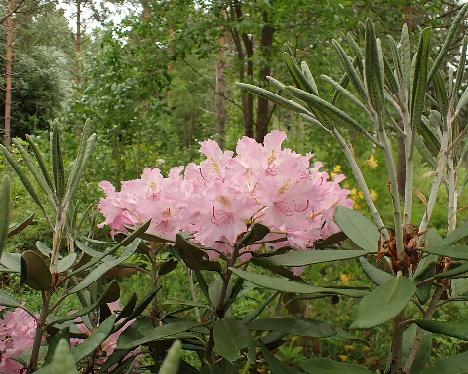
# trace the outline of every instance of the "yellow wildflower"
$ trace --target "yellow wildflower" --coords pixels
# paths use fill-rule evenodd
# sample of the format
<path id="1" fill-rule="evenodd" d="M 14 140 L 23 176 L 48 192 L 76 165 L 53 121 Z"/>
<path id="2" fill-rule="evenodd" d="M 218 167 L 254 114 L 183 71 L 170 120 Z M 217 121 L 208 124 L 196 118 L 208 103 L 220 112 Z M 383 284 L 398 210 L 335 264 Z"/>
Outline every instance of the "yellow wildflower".
<path id="1" fill-rule="evenodd" d="M 345 344 L 344 349 L 347 352 L 351 352 L 355 350 L 355 347 L 352 345 L 346 345 Z"/>
<path id="2" fill-rule="evenodd" d="M 338 355 L 338 357 L 341 362 L 345 362 L 348 361 L 348 356 L 346 355 Z"/>
<path id="3" fill-rule="evenodd" d="M 370 169 L 374 169 L 378 167 L 378 163 L 374 156 L 375 155 L 371 155 L 369 159 L 367 159 L 364 163 L 364 165 Z"/>
<path id="4" fill-rule="evenodd" d="M 342 173 L 342 170 L 340 165 L 336 165 L 333 169 L 331 173 L 331 179 L 333 179 L 338 175 Z"/>
<path id="5" fill-rule="evenodd" d="M 340 277 L 340 281 L 345 285 L 349 284 L 350 278 L 347 274 L 342 273 L 339 277 Z"/>
<path id="6" fill-rule="evenodd" d="M 375 190 L 371 189 L 370 192 L 371 197 L 372 201 L 376 201 L 378 197 L 378 193 Z"/>

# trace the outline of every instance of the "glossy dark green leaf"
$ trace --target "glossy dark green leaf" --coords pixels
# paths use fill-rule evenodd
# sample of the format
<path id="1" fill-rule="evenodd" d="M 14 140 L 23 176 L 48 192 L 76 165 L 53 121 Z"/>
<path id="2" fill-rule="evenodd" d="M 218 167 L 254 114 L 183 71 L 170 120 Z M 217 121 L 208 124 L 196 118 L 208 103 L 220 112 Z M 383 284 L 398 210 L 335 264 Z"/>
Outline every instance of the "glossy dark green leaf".
<path id="1" fill-rule="evenodd" d="M 360 257 L 359 260 L 363 270 L 367 277 L 373 282 L 378 285 L 380 285 L 391 279 L 393 276 L 390 274 L 376 267 L 363 257 Z"/>
<path id="2" fill-rule="evenodd" d="M 26 219 L 19 223 L 9 228 L 8 237 L 12 237 L 20 233 L 33 223 L 34 218 L 35 214 L 33 213 L 26 218 Z"/>
<path id="3" fill-rule="evenodd" d="M 207 252 L 202 249 L 196 245 L 185 239 L 182 234 L 178 233 L 176 236 L 176 244 L 175 246 L 183 261 L 190 269 L 195 270 L 205 270 L 216 271 L 220 273 L 222 271 L 220 263 L 215 261 L 209 261 Z"/>
<path id="4" fill-rule="evenodd" d="M 403 311 L 416 291 L 416 286 L 414 282 L 406 277 L 398 276 L 391 279 L 376 288 L 368 295 L 363 298 L 359 303 L 357 315 L 350 328 L 362 329 L 375 327 L 395 317 Z"/>
<path id="5" fill-rule="evenodd" d="M 370 252 L 377 252 L 378 246 L 378 242 L 380 238 L 380 234 L 376 226 L 361 214 L 353 210 L 342 206 L 338 206 L 335 212 L 334 217 L 335 222 L 351 241 L 361 248 Z"/>
<path id="6" fill-rule="evenodd" d="M 259 258 L 257 260 L 258 263 L 264 262 L 272 266 L 291 266 L 295 267 L 341 260 L 350 259 L 363 256 L 371 252 L 364 250 L 333 250 L 335 249 L 327 250 L 317 250 L 293 251 L 283 254 Z"/>
<path id="7" fill-rule="evenodd" d="M 272 374 L 300 374 L 299 370 L 290 367 L 281 361 L 276 358 L 270 353 L 268 349 L 264 344 L 260 342 L 259 344 L 264 358 Z"/>
<path id="8" fill-rule="evenodd" d="M 467 220 L 460 225 L 453 231 L 447 235 L 447 236 L 443 241 L 443 243 L 449 245 L 454 244 L 468 237 L 468 220 Z"/>
<path id="9" fill-rule="evenodd" d="M 102 303 L 111 303 L 117 301 L 120 297 L 120 287 L 119 283 L 115 280 L 113 280 L 107 287 L 103 293 L 101 294 L 100 301 Z"/>
<path id="10" fill-rule="evenodd" d="M 84 358 L 89 355 L 97 349 L 100 345 L 112 332 L 113 327 L 116 319 L 116 315 L 112 314 L 95 329 L 88 338 L 83 341 L 83 342 L 72 348 L 71 352 L 76 363 L 77 363 Z"/>
<path id="11" fill-rule="evenodd" d="M 327 374 L 371 374 L 372 372 L 366 368 L 355 365 L 334 361 L 330 359 L 326 358 L 313 358 L 300 362 L 300 367 L 307 373 L 316 374 L 314 373 Z"/>
<path id="12" fill-rule="evenodd" d="M 1 257 L 3 250 L 5 246 L 8 235 L 9 229 L 9 219 L 10 197 L 10 179 L 8 175 L 4 175 L 0 184 L 0 257 Z"/>
<path id="13" fill-rule="evenodd" d="M 260 241 L 269 233 L 270 233 L 270 229 L 264 225 L 263 224 L 255 223 L 249 230 L 242 238 L 239 242 L 238 245 L 239 248 L 242 248 Z"/>
<path id="14" fill-rule="evenodd" d="M 217 319 L 214 325 L 213 332 L 215 350 L 220 355 L 232 363 L 242 356 L 242 353 L 254 348 L 254 342 L 251 333 L 242 321 L 228 318 Z"/>
<path id="15" fill-rule="evenodd" d="M 26 284 L 34 289 L 44 291 L 50 289 L 52 285 L 52 276 L 50 272 L 49 268 L 45 262 L 40 255 L 33 251 L 29 250 L 22 253 L 21 260 L 21 283 Z"/>
<path id="16" fill-rule="evenodd" d="M 178 261 L 174 258 L 170 258 L 162 263 L 159 268 L 158 271 L 158 275 L 161 276 L 165 275 L 171 272 L 177 267 Z"/>
<path id="17" fill-rule="evenodd" d="M 76 252 L 72 252 L 58 261 L 57 268 L 58 272 L 61 273 L 66 271 L 72 267 L 76 260 L 77 256 Z"/>
<path id="18" fill-rule="evenodd" d="M 143 298 L 134 308 L 131 314 L 131 318 L 136 318 L 140 316 L 151 302 L 154 298 L 157 293 L 161 288 L 161 286 L 160 286 L 153 289 L 146 294 Z M 123 316 L 123 309 L 121 315 Z"/>
<path id="19" fill-rule="evenodd" d="M 97 280 L 109 270 L 123 262 L 131 256 L 135 252 L 138 245 L 138 240 L 135 240 L 133 243 L 127 246 L 121 256 L 113 260 L 104 262 L 99 265 L 92 271 L 81 281 L 69 290 L 67 294 L 72 294 L 77 292 L 87 287 L 91 284 Z"/>
<path id="20" fill-rule="evenodd" d="M 463 260 L 468 260 L 468 246 L 441 245 L 443 246 L 437 246 L 422 248 L 425 252 L 440 256 L 449 257 L 456 259 Z"/>
<path id="21" fill-rule="evenodd" d="M 428 61 L 430 48 L 431 28 L 425 28 L 422 32 L 420 36 L 416 57 L 415 68 L 411 93 L 411 102 L 410 106 L 411 124 L 412 128 L 418 127 L 421 121 L 421 116 L 425 107 L 426 85 L 428 70 Z"/>
<path id="22" fill-rule="evenodd" d="M 468 320 L 458 321 L 448 321 L 426 320 L 416 320 L 415 322 L 418 326 L 427 331 L 434 333 L 440 334 L 457 338 L 464 340 L 468 340 Z"/>
<path id="23" fill-rule="evenodd" d="M 466 374 L 467 372 L 468 352 L 464 352 L 457 355 L 451 356 L 437 361 L 435 365 L 429 368 L 422 370 L 420 374 Z"/>
<path id="24" fill-rule="evenodd" d="M 278 331 L 298 336 L 322 338 L 330 337 L 336 335 L 337 331 L 336 327 L 330 323 L 314 319 L 296 318 L 264 318 L 254 320 L 248 323 L 247 327 L 252 330 L 269 331 Z"/>
<path id="25" fill-rule="evenodd" d="M 361 297 L 367 294 L 368 292 L 364 290 L 348 289 L 341 288 L 321 287 L 314 286 L 306 283 L 302 283 L 288 280 L 284 278 L 268 276 L 233 268 L 229 269 L 238 276 L 259 286 L 284 292 L 288 292 L 300 294 L 313 294 L 320 293 L 344 295 L 354 297 Z"/>
<path id="26" fill-rule="evenodd" d="M 175 322 L 156 327 L 152 329 L 146 331 L 146 335 L 130 341 L 127 341 L 123 344 L 118 344 L 117 349 L 122 350 L 132 349 L 137 346 L 151 342 L 156 340 L 167 339 L 178 334 L 185 332 L 197 326 L 199 324 L 194 321 L 184 321 L 180 322 Z"/>
<path id="27" fill-rule="evenodd" d="M 0 305 L 3 306 L 7 307 L 18 308 L 21 304 L 18 302 L 13 298 L 4 292 L 5 291 L 0 290 Z"/>
<path id="28" fill-rule="evenodd" d="M 120 314 L 119 315 L 118 319 L 123 318 L 131 317 L 134 310 L 138 299 L 136 293 L 132 293 L 132 294 L 129 299 L 125 305 L 122 309 Z"/>

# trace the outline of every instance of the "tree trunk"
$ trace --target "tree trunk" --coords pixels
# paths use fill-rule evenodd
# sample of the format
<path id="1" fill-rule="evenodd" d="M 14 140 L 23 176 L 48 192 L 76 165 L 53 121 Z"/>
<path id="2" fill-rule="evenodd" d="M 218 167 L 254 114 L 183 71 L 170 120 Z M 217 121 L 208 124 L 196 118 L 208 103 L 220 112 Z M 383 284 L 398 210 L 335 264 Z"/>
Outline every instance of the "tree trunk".
<path id="1" fill-rule="evenodd" d="M 80 65 L 81 43 L 81 0 L 76 0 L 76 33 L 75 44 L 76 66 L 76 74 L 75 81 L 77 86 L 80 85 L 80 78 L 81 72 Z"/>
<path id="2" fill-rule="evenodd" d="M 215 101 L 217 116 L 217 121 L 218 143 L 221 149 L 223 149 L 225 144 L 225 135 L 226 113 L 224 97 L 224 93 L 225 89 L 224 80 L 225 51 L 225 43 L 224 26 L 225 25 L 221 24 L 220 29 L 220 33 L 218 39 L 218 53 L 216 63 L 216 74 Z M 223 9 L 220 13 L 221 22 L 223 22 L 225 17 L 225 13 Z"/>
<path id="3" fill-rule="evenodd" d="M 260 51 L 263 57 L 262 61 L 263 61 L 259 74 L 259 82 L 260 86 L 266 86 L 268 82 L 266 77 L 271 74 L 271 70 L 270 59 L 273 40 L 274 29 L 268 22 L 268 14 L 264 11 L 263 16 L 264 25 L 262 28 L 260 43 Z M 258 97 L 255 138 L 258 142 L 262 142 L 264 137 L 268 131 L 268 124 L 270 119 L 269 110 L 269 101 L 262 97 Z"/>
<path id="4" fill-rule="evenodd" d="M 144 0 L 142 1 L 143 13 L 143 19 L 144 21 L 148 21 L 150 17 L 150 11 L 149 4 L 148 0 Z"/>
<path id="5" fill-rule="evenodd" d="M 11 143 L 11 116 L 12 94 L 12 82 L 13 48 L 13 34 L 14 30 L 13 25 L 13 0 L 8 0 L 7 7 L 7 14 L 9 14 L 6 25 L 7 31 L 6 59 L 6 84 L 5 99 L 4 132 L 4 143 L 6 147 L 9 147 Z"/>

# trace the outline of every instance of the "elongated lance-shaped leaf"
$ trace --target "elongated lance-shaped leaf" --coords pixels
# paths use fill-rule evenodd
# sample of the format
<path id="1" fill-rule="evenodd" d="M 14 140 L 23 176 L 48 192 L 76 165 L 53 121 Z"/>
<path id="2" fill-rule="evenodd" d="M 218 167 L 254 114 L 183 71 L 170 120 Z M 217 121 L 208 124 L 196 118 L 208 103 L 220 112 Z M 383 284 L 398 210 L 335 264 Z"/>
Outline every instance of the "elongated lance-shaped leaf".
<path id="1" fill-rule="evenodd" d="M 283 56 L 284 56 L 284 61 L 293 79 L 296 86 L 306 91 L 311 93 L 318 94 L 317 87 L 314 80 L 310 81 L 309 80 L 298 65 L 296 60 L 289 53 L 285 52 Z M 309 69 L 309 74 L 311 74 Z"/>
<path id="2" fill-rule="evenodd" d="M 291 100 L 286 99 L 281 96 L 259 87 L 253 85 L 242 83 L 237 83 L 238 86 L 259 96 L 271 101 L 280 106 L 297 113 L 303 113 L 309 115 L 313 114 L 305 108 L 299 104 Z"/>
<path id="3" fill-rule="evenodd" d="M 456 101 L 464 75 L 466 60 L 467 47 L 468 43 L 468 38 L 465 36 L 463 40 L 463 44 L 462 51 L 461 53 L 456 75 L 455 83 L 453 88 L 452 97 L 454 97 Z"/>
<path id="4" fill-rule="evenodd" d="M 9 228 L 8 237 L 12 237 L 20 233 L 30 225 L 33 223 L 34 216 L 35 214 L 33 213 L 30 215 L 25 219 L 21 222 L 12 227 Z"/>
<path id="5" fill-rule="evenodd" d="M 347 33 L 347 38 L 348 44 L 355 57 L 355 62 L 361 73 L 364 71 L 364 56 L 362 50 L 359 46 L 354 38 L 350 32 Z"/>
<path id="6" fill-rule="evenodd" d="M 424 140 L 424 143 L 433 156 L 436 157 L 439 153 L 441 145 L 440 140 L 435 129 L 431 125 L 429 121 L 426 117 L 422 116 L 420 124 L 418 131 L 421 135 Z"/>
<path id="7" fill-rule="evenodd" d="M 307 63 L 304 61 L 302 61 L 301 64 L 301 69 L 304 76 L 314 91 L 313 90 L 314 93 L 318 94 L 318 90 L 315 81 Z"/>
<path id="8" fill-rule="evenodd" d="M 424 143 L 424 141 L 421 135 L 417 134 L 415 136 L 414 143 L 416 148 L 421 155 L 423 159 L 423 161 L 427 163 L 432 169 L 436 169 L 436 162 L 435 158 L 428 149 Z"/>
<path id="9" fill-rule="evenodd" d="M 68 207 L 73 198 L 74 195 L 81 179 L 90 157 L 95 149 L 96 143 L 96 139 L 97 135 L 93 134 L 86 142 L 86 147 L 83 152 L 83 156 L 80 163 L 77 168 L 76 175 L 68 189 L 64 201 L 64 206 Z"/>
<path id="10" fill-rule="evenodd" d="M 376 143 L 376 140 L 360 125 L 353 119 L 345 113 L 338 108 L 314 94 L 307 93 L 294 87 L 288 86 L 287 89 L 289 91 L 295 96 L 304 101 L 309 105 L 317 110 L 322 114 L 327 117 L 334 122 L 339 122 L 345 124 L 345 125 L 362 133 L 373 142 Z"/>
<path id="11" fill-rule="evenodd" d="M 21 144 L 18 139 L 14 139 L 13 141 L 19 152 L 24 162 L 31 174 L 34 178 L 39 186 L 49 199 L 53 207 L 56 208 L 56 203 L 54 197 L 53 190 L 51 190 L 48 184 L 43 175 L 33 162 L 28 153 Z"/>
<path id="12" fill-rule="evenodd" d="M 352 102 L 367 112 L 368 110 L 364 103 L 362 103 L 359 99 L 346 89 L 339 84 L 339 83 L 335 81 L 330 77 L 326 75 L 321 75 L 321 78 L 328 83 L 332 85 L 334 89 L 344 96 L 346 97 Z"/>
<path id="13" fill-rule="evenodd" d="M 387 35 L 388 44 L 390 45 L 390 48 L 392 52 L 392 58 L 394 66 L 394 76 L 397 82 L 397 83 L 399 90 L 403 87 L 405 87 L 403 80 L 402 70 L 400 57 L 397 45 L 395 41 L 391 35 Z M 387 65 L 386 63 L 385 68 L 387 71 Z M 386 70 L 384 74 L 387 74 Z M 391 69 L 391 67 L 388 68 Z"/>
<path id="14" fill-rule="evenodd" d="M 337 41 L 333 40 L 332 42 L 336 49 L 339 55 L 348 78 L 362 99 L 366 102 L 368 101 L 368 97 L 365 89 L 364 84 L 358 73 L 354 67 L 353 63 L 347 55 L 346 53 Z"/>
<path id="15" fill-rule="evenodd" d="M 455 115 L 453 116 L 457 117 L 460 112 L 468 103 L 468 85 L 465 90 L 462 94 L 456 106 L 455 111 Z"/>
<path id="16" fill-rule="evenodd" d="M 410 87 L 411 63 L 411 48 L 409 35 L 408 28 L 407 24 L 404 24 L 402 28 L 400 43 L 400 55 L 401 71 L 405 90 Z"/>
<path id="17" fill-rule="evenodd" d="M 26 135 L 26 138 L 35 157 L 42 173 L 51 191 L 55 191 L 55 189 L 53 181 L 51 177 L 44 158 L 42 153 L 37 145 L 33 139 L 30 135 Z"/>
<path id="18" fill-rule="evenodd" d="M 10 195 L 10 178 L 8 175 L 4 175 L 1 182 L 0 187 L 0 258 L 8 236 L 9 228 L 9 217 Z"/>
<path id="19" fill-rule="evenodd" d="M 271 84 L 276 87 L 279 91 L 281 91 L 285 89 L 285 85 L 279 81 L 274 78 L 270 76 L 266 76 L 266 78 L 269 82 Z"/>
<path id="20" fill-rule="evenodd" d="M 331 134 L 332 132 L 319 121 L 313 117 L 310 116 L 302 113 L 298 114 L 298 116 L 304 119 L 304 120 L 312 125 L 320 127 L 322 129 Z"/>
<path id="21" fill-rule="evenodd" d="M 181 344 L 180 340 L 175 340 L 171 347 L 168 351 L 167 355 L 163 362 L 159 371 L 159 374 L 177 374 L 179 366 L 180 359 L 182 352 Z"/>
<path id="22" fill-rule="evenodd" d="M 385 56 L 383 56 L 384 66 L 385 83 L 388 88 L 392 94 L 397 95 L 399 94 L 399 86 L 397 81 L 393 72 L 393 70 L 388 60 Z"/>
<path id="23" fill-rule="evenodd" d="M 428 61 L 430 48 L 431 28 L 425 28 L 422 32 L 420 36 L 416 58 L 415 69 L 411 94 L 411 103 L 410 107 L 411 121 L 411 125 L 412 129 L 418 126 L 421 121 L 421 116 L 423 112 L 425 104 L 426 88 Z"/>
<path id="24" fill-rule="evenodd" d="M 52 159 L 54 179 L 55 183 L 55 188 L 58 200 L 61 204 L 64 194 L 65 186 L 65 179 L 63 161 L 63 157 L 61 149 L 60 140 L 60 132 L 58 124 L 54 124 L 51 141 Z"/>
<path id="25" fill-rule="evenodd" d="M 3 154 L 5 158 L 10 165 L 19 177 L 21 182 L 33 200 L 41 209 L 47 218 L 47 214 L 42 203 L 39 198 L 34 188 L 29 179 L 24 172 L 17 161 L 13 157 L 6 148 L 2 145 L 0 145 Z"/>
<path id="26" fill-rule="evenodd" d="M 468 3 L 463 5 L 463 6 L 456 16 L 452 24 L 449 29 L 447 36 L 441 49 L 440 50 L 438 55 L 428 75 L 427 79 L 428 83 L 432 80 L 435 73 L 442 63 L 446 56 L 454 39 L 458 32 L 461 24 L 468 10 Z"/>
<path id="27" fill-rule="evenodd" d="M 365 81 L 369 100 L 373 108 L 379 113 L 382 111 L 384 102 L 384 87 L 383 66 L 381 66 L 381 59 L 379 55 L 377 40 L 375 34 L 374 26 L 369 19 L 366 23 L 366 39 L 365 62 Z"/>
<path id="28" fill-rule="evenodd" d="M 341 77 L 339 81 L 340 87 L 341 85 L 345 89 L 348 85 L 350 81 L 347 74 L 345 72 Z M 340 92 L 336 90 L 335 90 L 332 97 L 332 98 L 331 102 L 334 106 L 336 102 L 340 95 Z"/>
<path id="29" fill-rule="evenodd" d="M 444 121 L 447 114 L 449 105 L 448 100 L 448 95 L 443 77 L 439 69 L 434 75 L 433 85 L 436 97 L 436 100 L 439 112 L 443 115 Z"/>
<path id="30" fill-rule="evenodd" d="M 91 121 L 87 120 L 83 128 L 80 140 L 80 146 L 79 144 L 78 154 L 74 162 L 67 181 L 66 191 L 68 192 L 75 181 L 77 177 L 85 154 L 85 150 L 89 139 L 91 135 L 90 132 L 90 122 Z"/>

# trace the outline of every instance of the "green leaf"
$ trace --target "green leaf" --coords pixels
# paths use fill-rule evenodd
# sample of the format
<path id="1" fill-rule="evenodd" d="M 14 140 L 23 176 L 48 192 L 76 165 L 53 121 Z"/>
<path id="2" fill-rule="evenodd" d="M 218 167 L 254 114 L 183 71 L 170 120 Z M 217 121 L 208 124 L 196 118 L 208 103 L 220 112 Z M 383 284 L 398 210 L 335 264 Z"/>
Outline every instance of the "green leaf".
<path id="1" fill-rule="evenodd" d="M 114 280 L 110 283 L 109 283 L 107 287 L 101 295 L 99 299 L 99 300 L 101 304 L 110 303 L 117 301 L 120 297 L 120 286 L 118 282 L 119 281 Z"/>
<path id="2" fill-rule="evenodd" d="M 468 42 L 468 38 L 465 36 L 463 40 L 463 45 L 458 66 L 457 67 L 457 71 L 456 78 L 452 94 L 452 97 L 457 98 L 464 75 L 465 70 L 466 58 Z"/>
<path id="3" fill-rule="evenodd" d="M 177 374 L 179 366 L 180 359 L 182 352 L 181 344 L 180 340 L 175 340 L 171 347 L 168 351 L 167 355 L 163 362 L 159 371 L 159 374 Z"/>
<path id="4" fill-rule="evenodd" d="M 92 271 L 81 281 L 68 291 L 69 295 L 77 292 L 87 287 L 91 284 L 97 280 L 109 270 L 123 262 L 131 256 L 135 252 L 139 242 L 137 239 L 133 243 L 127 246 L 121 256 L 113 260 L 104 262 L 99 265 Z"/>
<path id="5" fill-rule="evenodd" d="M 64 338 L 58 344 L 53 357 L 51 364 L 47 365 L 40 369 L 35 372 L 37 374 L 54 374 L 61 373 L 74 374 L 78 374 L 75 365 L 75 360 L 71 354 L 70 349 L 68 343 Z"/>
<path id="6" fill-rule="evenodd" d="M 158 269 L 158 276 L 162 276 L 167 274 L 171 272 L 177 267 L 178 261 L 174 258 L 169 258 L 169 259 L 162 263 Z"/>
<path id="7" fill-rule="evenodd" d="M 466 364 L 468 361 L 468 351 L 460 354 L 441 359 L 441 360 L 437 361 L 433 367 L 427 368 L 421 371 L 421 374 L 467 374 L 467 368 Z"/>
<path id="8" fill-rule="evenodd" d="M 215 321 L 213 329 L 214 345 L 217 353 L 232 363 L 242 356 L 242 352 L 254 349 L 254 344 L 252 336 L 250 332 L 241 320 L 239 320 L 228 318 L 223 318 Z"/>
<path id="9" fill-rule="evenodd" d="M 468 237 L 468 220 L 467 220 L 459 226 L 453 231 L 447 235 L 447 236 L 443 241 L 443 243 L 449 245 L 454 244 Z"/>
<path id="10" fill-rule="evenodd" d="M 122 344 L 118 344 L 116 350 L 122 350 L 132 349 L 135 347 L 157 340 L 169 339 L 173 336 L 189 330 L 199 325 L 194 321 L 183 321 L 181 322 L 175 322 L 156 327 L 148 331 L 146 331 L 146 335 L 130 341 L 126 341 L 126 342 Z"/>
<path id="11" fill-rule="evenodd" d="M 234 268 L 230 268 L 231 271 L 238 276 L 259 286 L 284 292 L 288 292 L 300 294 L 311 294 L 320 293 L 344 295 L 354 297 L 360 297 L 366 295 L 367 291 L 363 290 L 334 288 L 326 287 L 319 287 L 304 283 L 297 282 L 278 277 L 273 277 L 254 273 Z"/>
<path id="12" fill-rule="evenodd" d="M 290 367 L 281 361 L 277 359 L 269 352 L 267 348 L 263 343 L 259 342 L 259 343 L 261 350 L 269 369 L 270 369 L 272 374 L 299 374 L 300 372 L 299 371 L 295 369 Z"/>
<path id="13" fill-rule="evenodd" d="M 449 105 L 448 100 L 448 94 L 447 90 L 446 85 L 440 71 L 437 71 L 434 76 L 433 83 L 434 91 L 439 112 L 443 114 L 445 119 L 447 114 Z"/>
<path id="14" fill-rule="evenodd" d="M 190 269 L 195 270 L 202 270 L 217 271 L 219 274 L 222 271 L 220 263 L 216 261 L 208 261 L 208 254 L 202 249 L 196 245 L 189 242 L 180 232 L 176 236 L 176 241 L 175 246 L 179 254 L 184 262 Z"/>
<path id="15" fill-rule="evenodd" d="M 446 257 L 450 257 L 456 259 L 464 260 L 468 260 L 468 246 L 454 246 L 445 245 L 441 246 L 427 247 L 421 249 L 424 251 L 433 254 Z"/>
<path id="16" fill-rule="evenodd" d="M 36 192 L 29 179 L 21 168 L 19 164 L 12 156 L 6 148 L 2 145 L 0 145 L 2 151 L 5 158 L 10 165 L 19 177 L 21 182 L 35 203 L 40 207 L 43 212 L 45 212 L 43 205 L 40 200 Z"/>
<path id="17" fill-rule="evenodd" d="M 327 374 L 371 374 L 372 372 L 366 368 L 355 365 L 342 363 L 326 358 L 314 358 L 299 362 L 301 367 L 306 373 L 316 374 L 314 373 Z"/>
<path id="18" fill-rule="evenodd" d="M 4 175 L 1 182 L 0 187 L 0 257 L 1 257 L 3 250 L 5 246 L 8 235 L 9 229 L 9 218 L 10 196 L 10 179 L 8 175 Z"/>
<path id="19" fill-rule="evenodd" d="M 45 244 L 39 241 L 36 242 L 36 247 L 44 256 L 49 257 L 50 257 L 52 251 L 50 247 L 49 247 Z"/>
<path id="20" fill-rule="evenodd" d="M 17 253 L 8 253 L 4 252 L 1 257 L 0 259 L 0 263 L 4 266 L 11 272 L 20 273 L 21 269 L 21 254 Z"/>
<path id="21" fill-rule="evenodd" d="M 157 293 L 161 288 L 162 287 L 157 287 L 152 290 L 148 292 L 145 296 L 134 308 L 131 314 L 131 318 L 135 318 L 140 316 L 153 299 Z M 124 310 L 123 309 L 121 314 L 123 317 L 124 311 Z"/>
<path id="22" fill-rule="evenodd" d="M 280 106 L 297 113 L 303 113 L 309 115 L 313 115 L 308 110 L 299 104 L 291 100 L 289 100 L 281 96 L 264 89 L 249 84 L 241 83 L 237 83 L 238 86 L 245 90 L 249 91 L 274 103 Z"/>
<path id="23" fill-rule="evenodd" d="M 444 272 L 437 274 L 433 277 L 433 279 L 446 278 L 454 277 L 468 272 L 468 262 L 466 262 L 462 264 Z"/>
<path id="24" fill-rule="evenodd" d="M 368 96 L 361 78 L 355 68 L 353 63 L 340 45 L 336 40 L 332 40 L 333 45 L 337 51 L 348 78 L 358 93 L 361 98 L 366 102 L 368 101 Z"/>
<path id="25" fill-rule="evenodd" d="M 400 53 L 401 73 L 403 81 L 405 88 L 409 89 L 410 85 L 411 61 L 411 50 L 409 34 L 408 27 L 405 23 L 402 28 L 400 43 Z"/>
<path id="26" fill-rule="evenodd" d="M 316 95 L 303 91 L 291 86 L 287 86 L 286 89 L 292 94 L 301 100 L 305 102 L 311 107 L 330 119 L 333 122 L 341 123 L 350 128 L 358 131 L 368 138 L 372 141 L 375 141 L 371 135 L 357 122 L 347 114 L 335 106 L 323 99 Z"/>
<path id="27" fill-rule="evenodd" d="M 451 46 L 452 42 L 454 38 L 458 33 L 459 28 L 464 19 L 466 13 L 468 9 L 468 3 L 461 8 L 450 27 L 446 38 L 443 45 L 440 50 L 438 55 L 430 71 L 427 79 L 428 83 L 432 80 L 433 76 L 440 66 L 445 58 Z"/>
<path id="28" fill-rule="evenodd" d="M 416 374 L 420 372 L 423 368 L 428 360 L 431 353 L 432 347 L 432 334 L 426 332 L 422 337 L 420 347 L 417 353 L 412 366 L 409 374 Z M 402 358 L 403 367 L 406 362 L 410 354 L 411 347 L 414 342 L 416 336 L 417 326 L 413 324 L 403 333 Z"/>
<path id="29" fill-rule="evenodd" d="M 52 336 L 52 334 L 49 338 L 47 342 L 47 354 L 45 358 L 44 359 L 44 366 L 51 364 L 56 350 L 59 343 L 64 339 L 67 341 L 71 340 L 70 339 L 70 331 L 69 327 L 64 327 L 66 328 L 61 329 Z"/>
<path id="30" fill-rule="evenodd" d="M 52 161 L 54 179 L 55 185 L 55 189 L 58 201 L 61 202 L 63 198 L 65 191 L 65 178 L 63 162 L 63 158 L 60 141 L 60 132 L 58 124 L 55 124 L 53 128 L 51 139 Z"/>
<path id="31" fill-rule="evenodd" d="M 335 212 L 334 217 L 335 222 L 351 241 L 361 248 L 371 252 L 377 252 L 378 242 L 380 238 L 380 234 L 376 226 L 361 214 L 351 209 L 342 206 L 338 206 Z"/>
<path id="32" fill-rule="evenodd" d="M 20 233 L 30 225 L 34 222 L 33 221 L 35 214 L 33 213 L 30 215 L 24 220 L 18 224 L 13 227 L 10 227 L 9 230 L 8 234 L 8 238 L 12 237 Z"/>
<path id="33" fill-rule="evenodd" d="M 421 33 L 418 46 L 418 50 L 416 56 L 415 69 L 411 94 L 410 114 L 411 116 L 411 127 L 414 128 L 418 127 L 421 120 L 421 116 L 425 107 L 426 87 L 429 52 L 430 48 L 431 28 L 425 28 Z"/>
<path id="34" fill-rule="evenodd" d="M 135 308 L 138 299 L 136 293 L 132 293 L 132 294 L 127 302 L 120 312 L 118 319 L 123 318 L 127 318 L 133 315 L 134 314 L 132 314 Z"/>
<path id="35" fill-rule="evenodd" d="M 300 318 L 265 318 L 259 319 L 247 323 L 247 327 L 252 330 L 269 331 L 278 331 L 294 335 L 307 337 L 324 338 L 333 336 L 337 334 L 337 330 L 334 325 L 320 320 Z"/>
<path id="36" fill-rule="evenodd" d="M 46 163 L 42 154 L 39 148 L 30 135 L 26 135 L 26 138 L 34 155 L 35 155 L 37 161 L 40 169 L 51 191 L 54 191 L 54 184 L 48 170 Z"/>
<path id="37" fill-rule="evenodd" d="M 350 101 L 358 106 L 362 109 L 367 112 L 367 108 L 363 102 L 359 100 L 359 99 L 346 89 L 339 84 L 339 83 L 335 81 L 330 77 L 326 75 L 321 75 L 321 78 L 326 82 L 332 85 L 336 93 L 337 92 L 338 92 L 349 99 Z"/>
<path id="38" fill-rule="evenodd" d="M 420 319 L 415 321 L 416 324 L 423 329 L 430 332 L 440 334 L 457 338 L 464 340 L 468 340 L 468 320 L 458 321 L 448 321 L 426 320 L 422 320 Z"/>
<path id="39" fill-rule="evenodd" d="M 72 252 L 60 260 L 59 261 L 57 265 L 57 269 L 59 273 L 65 272 L 67 270 L 73 265 L 77 257 L 77 256 L 76 252 Z"/>
<path id="40" fill-rule="evenodd" d="M 76 363 L 77 363 L 84 358 L 99 348 L 100 344 L 111 334 L 117 315 L 113 314 L 105 320 L 92 332 L 90 336 L 86 338 L 83 342 L 73 348 L 72 348 L 71 352 Z"/>
<path id="41" fill-rule="evenodd" d="M 260 241 L 269 233 L 270 233 L 270 229 L 264 225 L 259 223 L 255 223 L 250 229 L 242 238 L 239 242 L 238 245 L 239 248 L 242 248 Z"/>
<path id="42" fill-rule="evenodd" d="M 311 93 L 318 94 L 317 87 L 314 80 L 307 79 L 303 72 L 299 67 L 295 58 L 288 53 L 284 51 L 283 58 L 285 63 L 293 79 L 296 86 L 306 91 Z M 309 69 L 309 74 L 311 75 Z"/>
<path id="43" fill-rule="evenodd" d="M 34 289 L 43 291 L 48 290 L 52 287 L 52 276 L 49 269 L 47 265 L 40 255 L 33 251 L 28 250 L 22 253 L 21 260 L 21 283 L 26 284 Z"/>
<path id="44" fill-rule="evenodd" d="M 383 66 L 381 66 L 381 60 L 378 49 L 377 40 L 375 34 L 374 26 L 369 19 L 366 23 L 366 33 L 365 37 L 366 41 L 364 71 L 365 75 L 365 79 L 369 100 L 373 108 L 379 113 L 382 111 L 384 102 L 384 85 Z"/>
<path id="45" fill-rule="evenodd" d="M 393 276 L 390 274 L 378 268 L 373 265 L 363 257 L 360 257 L 359 260 L 364 272 L 369 279 L 373 282 L 378 285 L 381 285 L 392 278 Z"/>
<path id="46" fill-rule="evenodd" d="M 21 304 L 18 302 L 13 298 L 4 292 L 5 291 L 0 290 L 0 305 L 7 307 L 17 308 L 20 307 Z"/>
<path id="47" fill-rule="evenodd" d="M 392 278 L 373 290 L 370 294 L 366 296 L 360 301 L 356 318 L 350 328 L 362 329 L 375 327 L 395 317 L 403 311 L 416 291 L 416 284 L 411 280 L 402 276 L 398 276 Z"/>
<path id="48" fill-rule="evenodd" d="M 350 259 L 363 256 L 371 252 L 364 250 L 322 250 L 314 249 L 316 250 L 296 251 L 291 251 L 287 253 L 271 256 L 259 257 L 255 260 L 258 264 L 265 263 L 271 266 L 291 266 L 295 267 L 341 260 Z"/>

